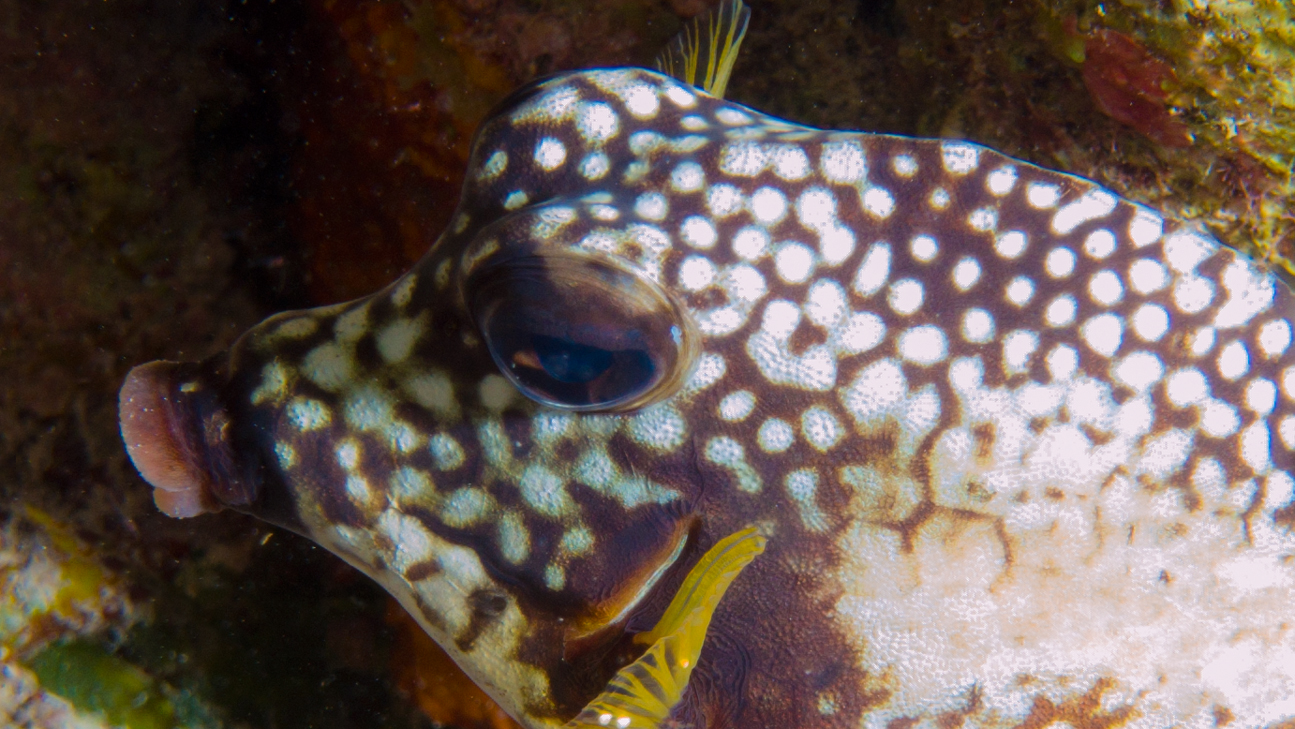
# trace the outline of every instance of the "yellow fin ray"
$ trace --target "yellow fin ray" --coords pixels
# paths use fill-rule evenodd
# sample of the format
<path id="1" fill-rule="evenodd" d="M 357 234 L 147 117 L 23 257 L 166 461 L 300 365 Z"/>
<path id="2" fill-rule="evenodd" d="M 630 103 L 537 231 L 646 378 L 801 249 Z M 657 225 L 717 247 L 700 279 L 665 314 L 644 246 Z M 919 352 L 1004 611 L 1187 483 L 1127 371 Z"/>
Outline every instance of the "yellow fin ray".
<path id="1" fill-rule="evenodd" d="M 636 642 L 653 643 L 670 634 L 680 631 L 684 622 L 694 608 L 703 607 L 712 613 L 718 602 L 740 571 L 764 550 L 765 540 L 753 525 L 723 539 L 710 548 L 688 574 L 672 601 L 654 628 L 635 637 Z"/>
<path id="2" fill-rule="evenodd" d="M 750 19 L 750 9 L 740 0 L 721 0 L 718 6 L 710 12 L 692 20 L 667 46 L 658 56 L 655 64 L 658 70 L 684 82 L 700 88 L 713 96 L 722 99 Z"/>
<path id="3" fill-rule="evenodd" d="M 708 550 L 690 572 L 662 618 L 652 630 L 638 637 L 649 636 L 652 644 L 639 659 L 620 670 L 610 681 L 607 688 L 565 726 L 569 729 L 584 727 L 611 727 L 615 729 L 658 729 L 681 699 L 700 654 L 712 616 L 720 600 L 737 575 L 765 549 L 765 539 L 751 526 L 722 540 Z"/>

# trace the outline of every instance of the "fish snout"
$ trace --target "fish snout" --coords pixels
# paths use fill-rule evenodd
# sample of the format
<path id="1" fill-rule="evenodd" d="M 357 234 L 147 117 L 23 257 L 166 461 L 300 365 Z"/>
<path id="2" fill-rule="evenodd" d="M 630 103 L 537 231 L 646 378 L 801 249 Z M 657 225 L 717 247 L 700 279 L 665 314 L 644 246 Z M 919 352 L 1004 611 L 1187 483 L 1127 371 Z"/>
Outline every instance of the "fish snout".
<path id="1" fill-rule="evenodd" d="M 154 501 L 160 510 L 172 517 L 188 517 L 251 504 L 259 490 L 259 479 L 239 456 L 233 440 L 234 430 L 229 412 L 221 403 L 215 388 L 209 386 L 199 364 L 155 361 L 134 367 L 127 376 L 119 393 L 119 418 L 121 434 L 131 460 L 144 479 L 154 487 Z"/>

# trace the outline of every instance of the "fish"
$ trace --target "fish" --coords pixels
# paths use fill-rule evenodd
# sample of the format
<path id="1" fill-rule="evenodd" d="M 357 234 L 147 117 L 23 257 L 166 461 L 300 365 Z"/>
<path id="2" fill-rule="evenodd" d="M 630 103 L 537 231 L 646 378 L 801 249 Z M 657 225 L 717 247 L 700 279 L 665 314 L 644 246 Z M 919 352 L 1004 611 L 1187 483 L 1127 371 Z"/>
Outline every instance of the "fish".
<path id="1" fill-rule="evenodd" d="M 720 28 L 746 28 L 740 5 L 726 5 L 723 23 L 697 28 L 675 59 L 707 49 L 707 61 L 665 74 L 637 67 L 571 71 L 526 85 L 500 104 L 478 130 L 457 213 L 415 268 L 371 297 L 273 316 L 244 333 L 227 352 L 198 363 L 158 361 L 133 368 L 120 390 L 120 426 L 128 452 L 163 512 L 181 518 L 232 508 L 311 538 L 385 587 L 476 682 L 525 727 L 784 728 L 1283 726 L 1295 719 L 1295 379 L 1291 291 L 1266 267 L 1197 230 L 1076 176 L 1035 166 L 971 142 L 809 128 L 718 97 L 732 66 Z"/>

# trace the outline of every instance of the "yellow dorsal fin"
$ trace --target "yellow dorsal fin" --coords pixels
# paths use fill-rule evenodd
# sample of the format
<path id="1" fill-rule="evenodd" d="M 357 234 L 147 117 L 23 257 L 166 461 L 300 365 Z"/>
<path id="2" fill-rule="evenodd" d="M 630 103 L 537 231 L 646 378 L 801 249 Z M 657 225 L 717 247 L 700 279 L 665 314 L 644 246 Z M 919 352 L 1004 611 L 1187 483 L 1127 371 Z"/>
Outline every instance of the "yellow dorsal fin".
<path id="1" fill-rule="evenodd" d="M 610 727 L 616 729 L 658 729 L 681 698 L 699 657 L 711 619 L 720 600 L 739 572 L 764 550 L 765 540 L 752 526 L 726 538 L 707 551 L 689 573 L 679 591 L 656 626 L 638 637 L 649 636 L 652 644 L 639 659 L 619 671 L 608 684 L 607 688 L 565 726 L 569 729 L 584 727 Z"/>
<path id="2" fill-rule="evenodd" d="M 656 58 L 657 69 L 679 80 L 697 87 L 718 98 L 723 98 L 750 16 L 750 9 L 740 0 L 722 0 L 713 10 L 692 20 L 667 46 Z"/>

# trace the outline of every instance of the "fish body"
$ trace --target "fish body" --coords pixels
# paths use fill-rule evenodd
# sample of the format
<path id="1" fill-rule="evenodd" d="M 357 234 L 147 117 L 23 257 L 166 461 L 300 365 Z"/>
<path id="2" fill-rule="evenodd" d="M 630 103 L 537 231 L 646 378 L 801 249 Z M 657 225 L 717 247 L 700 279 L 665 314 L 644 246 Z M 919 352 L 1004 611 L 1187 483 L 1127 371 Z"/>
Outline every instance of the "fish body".
<path id="1" fill-rule="evenodd" d="M 644 69 L 608 69 L 561 75 L 518 91 L 482 125 L 455 218 L 414 270 L 365 300 L 276 315 L 246 333 L 227 354 L 200 364 L 151 363 L 135 370 L 122 390 L 123 437 L 163 510 L 179 517 L 230 506 L 297 530 L 381 582 L 476 681 L 527 727 L 559 727 L 579 714 L 625 666 L 644 654 L 701 554 L 751 524 L 768 542 L 716 605 L 699 660 L 666 725 L 706 727 L 1081 726 L 1268 726 L 1295 719 L 1295 579 L 1291 455 L 1295 440 L 1291 293 L 1266 270 L 1202 234 L 1074 176 L 1039 168 L 971 143 L 813 129 L 782 121 Z"/>

